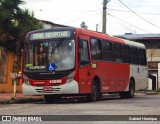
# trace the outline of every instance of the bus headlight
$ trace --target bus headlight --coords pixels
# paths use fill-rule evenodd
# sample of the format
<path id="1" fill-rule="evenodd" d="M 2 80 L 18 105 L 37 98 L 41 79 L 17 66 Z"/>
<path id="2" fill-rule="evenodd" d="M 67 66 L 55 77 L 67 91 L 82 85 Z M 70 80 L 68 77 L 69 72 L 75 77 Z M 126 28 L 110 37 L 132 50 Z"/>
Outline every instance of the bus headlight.
<path id="1" fill-rule="evenodd" d="M 30 85 L 30 84 L 29 80 L 27 76 L 24 76 L 24 82 L 26 85 Z"/>
<path id="2" fill-rule="evenodd" d="M 73 81 L 73 78 L 75 74 L 75 71 L 69 74 L 67 79 L 67 83 L 71 83 L 69 82 Z"/>

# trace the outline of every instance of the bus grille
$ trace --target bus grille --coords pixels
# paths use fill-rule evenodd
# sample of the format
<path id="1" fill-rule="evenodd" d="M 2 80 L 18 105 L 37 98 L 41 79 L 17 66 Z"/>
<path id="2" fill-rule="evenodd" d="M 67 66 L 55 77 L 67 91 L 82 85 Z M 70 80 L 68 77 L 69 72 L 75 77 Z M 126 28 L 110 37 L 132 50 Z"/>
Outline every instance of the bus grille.
<path id="1" fill-rule="evenodd" d="M 60 79 L 66 76 L 67 75 L 60 74 L 56 74 L 42 75 L 37 74 L 33 74 L 28 77 L 34 80 L 47 80 Z"/>
<path id="2" fill-rule="evenodd" d="M 60 88 L 52 88 L 54 89 L 49 91 L 45 91 L 42 89 L 35 89 L 37 93 L 56 93 L 60 91 L 62 89 Z"/>

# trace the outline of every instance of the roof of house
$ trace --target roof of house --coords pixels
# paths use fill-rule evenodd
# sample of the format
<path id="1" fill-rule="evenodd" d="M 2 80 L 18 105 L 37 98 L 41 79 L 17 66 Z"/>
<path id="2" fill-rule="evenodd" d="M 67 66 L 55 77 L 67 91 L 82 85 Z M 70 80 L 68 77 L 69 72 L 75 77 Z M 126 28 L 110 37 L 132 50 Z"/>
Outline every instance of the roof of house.
<path id="1" fill-rule="evenodd" d="M 160 39 L 160 34 L 137 34 L 127 33 L 123 35 L 116 35 L 116 37 L 119 37 L 132 40 L 149 40 Z"/>
<path id="2" fill-rule="evenodd" d="M 42 23 L 51 24 L 49 25 L 54 25 L 62 27 L 67 27 L 69 26 L 58 24 L 48 21 L 44 20 L 38 20 L 42 22 Z"/>

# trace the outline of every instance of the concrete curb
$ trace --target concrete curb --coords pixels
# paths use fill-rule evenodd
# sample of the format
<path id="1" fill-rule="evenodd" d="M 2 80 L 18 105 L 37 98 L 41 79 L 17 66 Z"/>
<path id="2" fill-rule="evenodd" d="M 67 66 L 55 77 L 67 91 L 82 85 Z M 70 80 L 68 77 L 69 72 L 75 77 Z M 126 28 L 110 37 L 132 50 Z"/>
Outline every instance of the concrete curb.
<path id="1" fill-rule="evenodd" d="M 158 92 L 149 92 L 145 93 L 145 95 L 158 95 L 160 93 Z"/>
<path id="2" fill-rule="evenodd" d="M 138 95 L 156 95 L 160 94 L 159 92 L 153 91 L 136 91 L 135 94 Z"/>
<path id="3" fill-rule="evenodd" d="M 0 104 L 12 104 L 25 103 L 39 102 L 43 101 L 43 98 L 15 98 L 17 99 L 4 100 L 0 101 Z"/>

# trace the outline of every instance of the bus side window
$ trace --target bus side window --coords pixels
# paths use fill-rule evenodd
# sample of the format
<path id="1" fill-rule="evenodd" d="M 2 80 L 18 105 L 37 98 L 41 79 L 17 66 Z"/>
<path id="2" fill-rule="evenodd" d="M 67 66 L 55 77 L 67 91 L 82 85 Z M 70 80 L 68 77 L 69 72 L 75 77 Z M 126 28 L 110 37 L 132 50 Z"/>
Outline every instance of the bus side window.
<path id="1" fill-rule="evenodd" d="M 95 60 L 102 60 L 102 54 L 101 51 L 102 53 L 101 49 L 102 51 L 101 46 L 101 40 L 99 39 L 91 38 L 91 51 L 92 59 Z"/>
<path id="2" fill-rule="evenodd" d="M 132 63 L 131 60 L 131 53 L 130 46 L 128 45 L 123 45 L 122 49 L 123 47 L 122 51 L 123 49 L 123 61 L 124 63 L 128 63 L 131 64 Z"/>
<path id="3" fill-rule="evenodd" d="M 113 43 L 114 59 L 114 61 L 120 63 L 122 63 L 123 62 L 122 57 L 122 48 L 121 44 L 117 43 Z"/>
<path id="4" fill-rule="evenodd" d="M 112 42 L 106 41 L 103 40 L 102 45 L 103 50 L 102 48 L 103 58 L 103 60 L 106 61 L 113 61 L 113 55 L 112 46 Z"/>
<path id="5" fill-rule="evenodd" d="M 136 65 L 139 65 L 139 49 L 136 47 L 132 46 L 131 49 L 132 59 L 132 63 Z"/>
<path id="6" fill-rule="evenodd" d="M 145 49 L 139 49 L 140 61 L 140 65 L 146 65 L 147 64 L 146 59 L 146 53 Z"/>
<path id="7" fill-rule="evenodd" d="M 88 45 L 87 41 L 80 39 L 79 42 L 79 59 L 80 67 L 82 67 L 90 63 L 89 54 Z"/>

